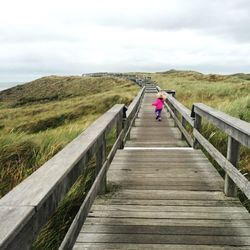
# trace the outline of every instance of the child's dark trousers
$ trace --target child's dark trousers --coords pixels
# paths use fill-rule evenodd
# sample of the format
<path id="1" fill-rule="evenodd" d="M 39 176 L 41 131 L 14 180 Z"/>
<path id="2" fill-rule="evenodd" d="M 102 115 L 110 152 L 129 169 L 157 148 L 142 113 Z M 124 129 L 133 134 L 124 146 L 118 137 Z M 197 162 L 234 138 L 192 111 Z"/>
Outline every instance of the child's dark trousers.
<path id="1" fill-rule="evenodd" d="M 155 111 L 156 119 L 159 120 L 157 119 L 161 118 L 161 113 L 162 109 L 156 109 Z"/>

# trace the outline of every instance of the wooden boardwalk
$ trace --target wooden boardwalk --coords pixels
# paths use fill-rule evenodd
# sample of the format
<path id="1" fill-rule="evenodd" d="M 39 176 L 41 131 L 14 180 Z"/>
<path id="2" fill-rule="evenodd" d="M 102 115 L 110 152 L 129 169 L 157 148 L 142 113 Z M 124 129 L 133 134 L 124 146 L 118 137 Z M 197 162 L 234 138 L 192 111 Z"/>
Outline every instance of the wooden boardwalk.
<path id="1" fill-rule="evenodd" d="M 237 199 L 226 197 L 223 192 L 223 180 L 201 151 L 192 149 L 181 139 L 181 135 L 166 111 L 162 112 L 162 122 L 155 121 L 151 103 L 155 98 L 155 92 L 149 89 L 145 94 L 139 114 L 131 131 L 130 138 L 126 143 L 124 149 L 118 151 L 109 169 L 107 176 L 110 190 L 108 194 L 98 197 L 95 201 L 75 244 L 74 249 L 170 249 L 175 250 L 212 249 L 250 249 L 250 215 Z"/>

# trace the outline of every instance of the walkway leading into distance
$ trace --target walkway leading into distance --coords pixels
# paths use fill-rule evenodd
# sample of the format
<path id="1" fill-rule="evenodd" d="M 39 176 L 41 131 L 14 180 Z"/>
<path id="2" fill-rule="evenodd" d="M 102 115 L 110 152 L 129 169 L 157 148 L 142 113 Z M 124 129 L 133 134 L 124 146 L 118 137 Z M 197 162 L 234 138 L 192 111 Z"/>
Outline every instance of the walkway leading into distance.
<path id="1" fill-rule="evenodd" d="M 124 149 L 118 151 L 109 169 L 107 176 L 111 192 L 96 199 L 74 246 L 74 250 L 87 249 L 162 249 L 181 250 L 250 249 L 250 217 L 248 212 L 241 204 L 238 199 L 226 197 L 223 192 L 223 180 L 215 169 L 200 150 L 195 150 L 191 148 L 181 139 L 181 135 L 166 110 L 163 111 L 161 123 L 155 120 L 151 104 L 155 98 L 156 89 L 148 86 L 138 116 L 131 131 L 130 138 L 126 143 Z"/>

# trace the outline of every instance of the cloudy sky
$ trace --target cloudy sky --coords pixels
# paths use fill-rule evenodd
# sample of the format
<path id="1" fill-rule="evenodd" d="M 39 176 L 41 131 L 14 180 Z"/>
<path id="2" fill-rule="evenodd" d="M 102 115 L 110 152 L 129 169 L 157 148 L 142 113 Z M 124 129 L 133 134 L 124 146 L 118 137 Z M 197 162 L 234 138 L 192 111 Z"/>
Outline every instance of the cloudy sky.
<path id="1" fill-rule="evenodd" d="M 205 73 L 223 73 L 250 72 L 250 0 L 121 0 L 73 0 L 69 1 L 59 0 L 10 0 L 1 2 L 0 15 L 0 82 L 13 81 L 28 81 L 41 76 L 54 74 L 63 75 L 78 75 L 88 72 L 108 71 L 113 72 L 143 71 L 152 72 L 173 69 L 195 70 Z"/>

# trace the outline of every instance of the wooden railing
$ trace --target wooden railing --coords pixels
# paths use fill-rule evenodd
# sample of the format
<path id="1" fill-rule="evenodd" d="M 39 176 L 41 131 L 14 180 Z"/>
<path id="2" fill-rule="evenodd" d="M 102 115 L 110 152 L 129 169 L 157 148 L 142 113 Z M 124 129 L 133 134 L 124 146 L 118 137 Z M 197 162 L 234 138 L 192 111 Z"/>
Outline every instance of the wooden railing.
<path id="1" fill-rule="evenodd" d="M 61 246 L 61 249 L 69 249 L 74 241 L 77 234 L 97 194 L 105 192 L 106 186 L 106 173 L 109 165 L 112 160 L 117 149 L 123 146 L 125 136 L 127 135 L 133 121 L 133 117 L 136 113 L 140 102 L 144 92 L 144 87 L 128 108 L 127 119 L 124 119 L 124 105 L 118 104 L 114 106 L 97 120 L 80 135 L 52 158 L 0 200 L 0 249 L 28 249 L 31 247 L 33 240 L 41 228 L 48 220 L 55 210 L 58 204 L 63 198 L 78 178 L 86 168 L 89 161 L 95 156 L 96 162 L 96 178 L 81 207 L 72 225 Z M 106 137 L 113 127 L 116 127 L 116 140 L 108 156 L 106 158 Z"/>
<path id="2" fill-rule="evenodd" d="M 202 146 L 214 160 L 218 163 L 221 168 L 223 168 L 226 174 L 225 179 L 224 191 L 227 196 L 234 197 L 237 195 L 237 187 L 243 192 L 248 199 L 250 199 L 250 184 L 246 177 L 238 170 L 239 158 L 239 152 L 241 144 L 242 145 L 250 149 L 250 123 L 241 120 L 233 117 L 200 103 L 193 104 L 192 112 L 170 95 L 166 93 L 167 97 L 165 104 L 170 113 L 181 132 L 183 137 L 189 145 L 197 149 Z M 202 134 L 202 118 L 206 118 L 206 121 L 214 125 L 228 135 L 227 157 L 224 157 Z M 188 124 L 190 125 L 191 131 L 186 130 Z M 158 87 L 157 87 L 158 91 L 163 91 Z"/>
<path id="3" fill-rule="evenodd" d="M 230 116 L 222 112 L 216 110 L 212 108 L 200 103 L 193 104 L 193 115 L 195 118 L 194 130 L 193 133 L 195 138 L 194 145 L 195 148 L 199 148 L 199 143 L 213 158 L 225 171 L 226 174 L 225 179 L 225 186 L 224 191 L 226 195 L 231 196 L 236 196 L 237 192 L 236 185 L 250 200 L 250 184 L 248 180 L 241 173 L 238 169 L 240 144 L 250 149 L 250 123 L 241 120 Z M 201 126 L 202 118 L 206 118 L 206 120 L 214 125 L 228 135 L 227 158 L 226 158 L 210 143 L 202 136 L 201 132 Z"/>

